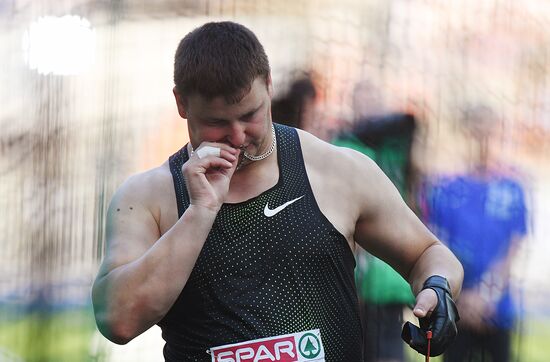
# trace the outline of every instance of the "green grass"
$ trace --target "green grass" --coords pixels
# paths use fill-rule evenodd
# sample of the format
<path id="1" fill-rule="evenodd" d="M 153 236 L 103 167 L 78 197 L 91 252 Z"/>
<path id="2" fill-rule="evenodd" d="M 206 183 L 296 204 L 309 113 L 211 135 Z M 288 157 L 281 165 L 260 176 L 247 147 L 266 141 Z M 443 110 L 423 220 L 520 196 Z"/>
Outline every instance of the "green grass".
<path id="1" fill-rule="evenodd" d="M 91 352 L 92 340 L 96 329 L 91 308 L 52 313 L 51 315 L 41 315 L 36 313 L 18 317 L 7 318 L 8 314 L 3 313 L 0 322 L 0 360 L 10 361 L 9 356 L 18 356 L 20 361 L 39 362 L 75 362 L 108 361 L 109 351 L 101 351 L 109 345 L 100 343 L 99 351 Z M 513 355 L 520 357 L 512 360 L 523 362 L 547 362 L 550 349 L 550 319 L 534 318 L 526 321 L 522 327 L 522 334 L 516 333 L 513 338 Z M 424 361 L 424 357 L 407 347 L 407 361 L 411 362 Z M 443 362 L 442 357 L 429 359 L 433 362 Z"/>
<path id="2" fill-rule="evenodd" d="M 526 321 L 521 335 L 517 333 L 514 337 L 514 353 L 519 357 L 516 361 L 527 362 L 545 362 L 549 361 L 550 349 L 550 319 L 537 319 L 539 318 Z"/>
<path id="3" fill-rule="evenodd" d="M 17 356 L 22 360 L 32 362 L 37 361 L 51 361 L 62 362 L 89 361 L 98 360 L 89 355 L 92 336 L 95 331 L 95 326 L 91 309 L 82 309 L 72 311 L 56 312 L 49 315 L 34 313 L 18 318 L 14 317 L 7 320 L 3 316 L 0 327 L 0 355 Z"/>
<path id="4" fill-rule="evenodd" d="M 534 318 L 524 321 L 521 332 L 517 327 L 512 337 L 512 361 L 525 362 L 548 362 L 550 353 L 550 319 L 543 319 Z M 407 347 L 406 357 L 408 362 L 420 362 L 425 360 L 425 357 L 413 350 Z M 438 362 L 443 362 L 443 357 L 432 357 L 429 361 Z"/>

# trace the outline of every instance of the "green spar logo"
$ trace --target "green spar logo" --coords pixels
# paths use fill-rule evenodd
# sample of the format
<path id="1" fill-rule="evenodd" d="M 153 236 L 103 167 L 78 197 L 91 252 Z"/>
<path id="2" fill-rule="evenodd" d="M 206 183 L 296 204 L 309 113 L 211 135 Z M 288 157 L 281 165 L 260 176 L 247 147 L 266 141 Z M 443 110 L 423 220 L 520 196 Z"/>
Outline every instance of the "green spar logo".
<path id="1" fill-rule="evenodd" d="M 298 344 L 298 348 L 299 352 L 303 357 L 308 359 L 312 359 L 316 357 L 320 354 L 321 350 L 321 345 L 320 341 L 318 337 L 312 333 L 305 333 L 300 339 Z"/>

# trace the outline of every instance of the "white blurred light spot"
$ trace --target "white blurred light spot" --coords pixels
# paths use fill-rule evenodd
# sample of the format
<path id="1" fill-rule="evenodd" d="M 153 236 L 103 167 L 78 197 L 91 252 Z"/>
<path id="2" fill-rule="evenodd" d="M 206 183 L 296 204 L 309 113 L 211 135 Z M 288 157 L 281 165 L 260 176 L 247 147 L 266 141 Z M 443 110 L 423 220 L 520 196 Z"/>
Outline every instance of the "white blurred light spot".
<path id="1" fill-rule="evenodd" d="M 31 69 L 37 70 L 39 74 L 74 75 L 83 72 L 93 64 L 95 55 L 95 30 L 91 28 L 89 21 L 78 16 L 66 15 L 62 17 L 45 16 L 32 23 L 23 36 L 23 48 L 25 56 L 25 61 Z"/>

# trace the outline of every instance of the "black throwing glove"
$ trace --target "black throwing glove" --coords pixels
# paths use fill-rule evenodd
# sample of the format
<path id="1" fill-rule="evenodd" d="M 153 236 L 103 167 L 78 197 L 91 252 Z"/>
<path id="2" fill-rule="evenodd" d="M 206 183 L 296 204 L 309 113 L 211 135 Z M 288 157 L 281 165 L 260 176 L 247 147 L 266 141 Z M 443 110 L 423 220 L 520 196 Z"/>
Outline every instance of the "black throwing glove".
<path id="1" fill-rule="evenodd" d="M 432 331 L 432 337 L 430 349 L 430 356 L 437 356 L 443 353 L 448 346 L 455 338 L 457 334 L 456 322 L 460 319 L 456 306 L 452 299 L 450 287 L 448 281 L 443 277 L 435 275 L 428 278 L 424 284 L 422 290 L 430 288 L 437 294 L 438 302 L 436 307 L 429 317 L 419 318 L 420 328 L 409 322 L 405 323 L 401 335 L 402 339 L 414 349 L 423 355 L 427 355 L 427 340 L 426 333 L 428 330 Z"/>

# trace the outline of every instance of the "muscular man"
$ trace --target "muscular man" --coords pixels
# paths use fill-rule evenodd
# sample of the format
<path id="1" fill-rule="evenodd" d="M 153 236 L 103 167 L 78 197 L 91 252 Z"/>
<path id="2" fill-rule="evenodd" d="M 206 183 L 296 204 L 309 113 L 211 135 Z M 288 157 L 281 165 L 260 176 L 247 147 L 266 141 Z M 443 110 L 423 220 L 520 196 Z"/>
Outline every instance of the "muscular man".
<path id="1" fill-rule="evenodd" d="M 392 184 L 369 158 L 357 152 L 330 145 L 305 132 L 271 123 L 272 85 L 268 60 L 262 46 L 252 32 L 238 23 L 207 23 L 190 33 L 181 41 L 175 56 L 174 93 L 179 113 L 187 122 L 191 141 L 161 166 L 128 179 L 115 194 L 108 212 L 107 251 L 93 288 L 93 301 L 98 327 L 105 336 L 116 343 L 126 343 L 155 324 L 162 328 L 165 341 L 164 356 L 167 361 L 195 361 L 270 360 L 300 353 L 302 360 L 362 361 L 362 340 L 354 281 L 353 250 L 357 243 L 395 268 L 409 281 L 416 296 L 415 314 L 426 319 L 429 312 L 445 322 L 447 306 L 438 295 L 440 288 L 425 280 L 448 280 L 451 289 L 444 293 L 458 295 L 462 280 L 462 268 L 453 254 L 432 235 L 405 204 Z M 448 334 L 434 323 L 434 338 Z M 218 348 L 237 343 L 243 348 Z"/>

